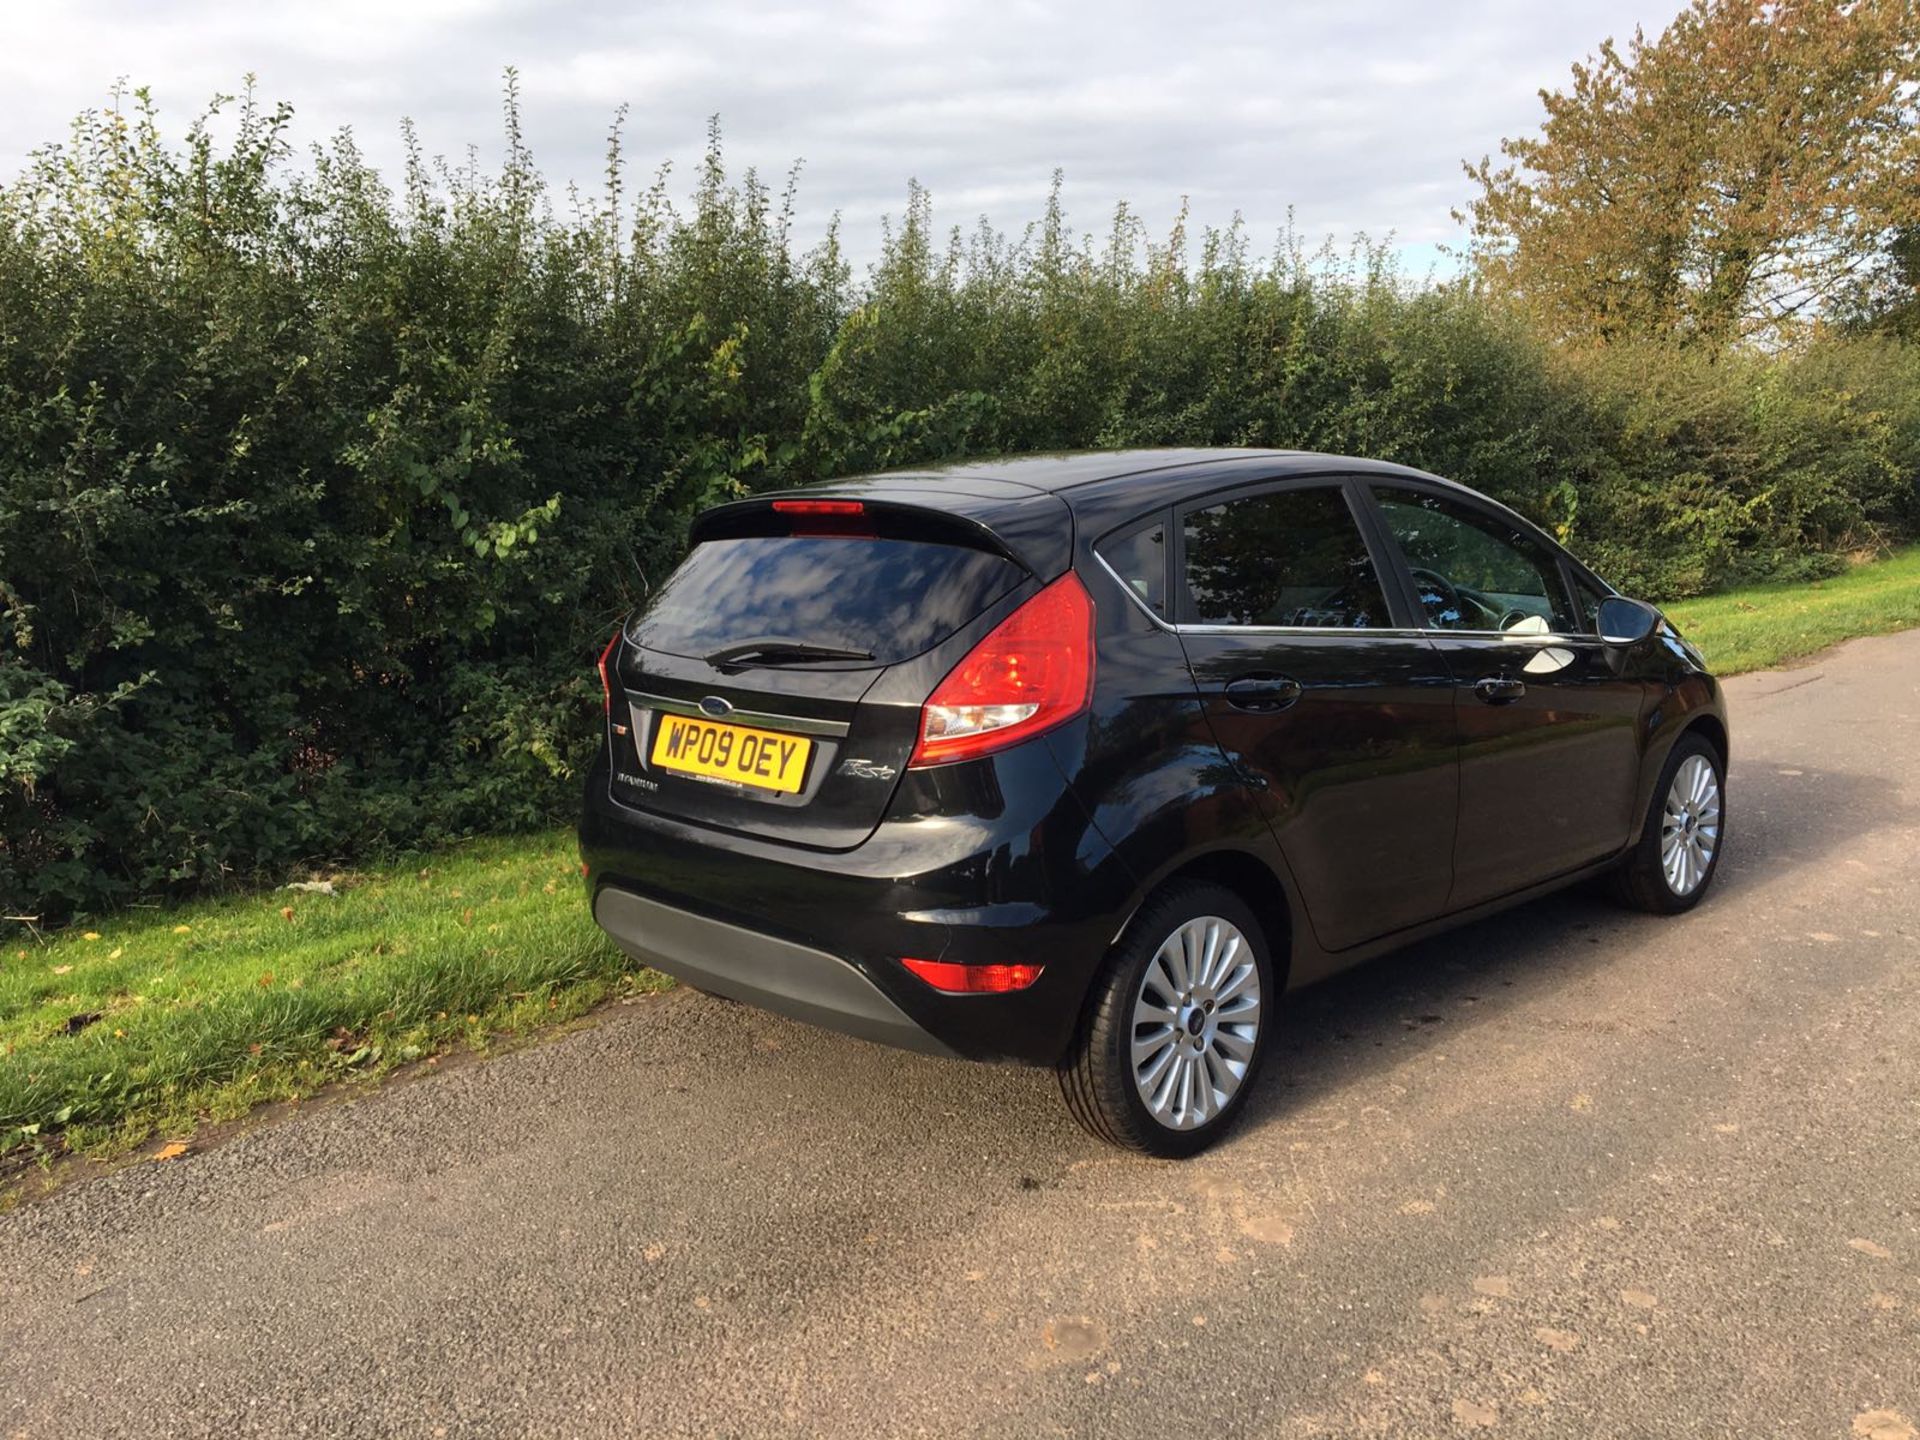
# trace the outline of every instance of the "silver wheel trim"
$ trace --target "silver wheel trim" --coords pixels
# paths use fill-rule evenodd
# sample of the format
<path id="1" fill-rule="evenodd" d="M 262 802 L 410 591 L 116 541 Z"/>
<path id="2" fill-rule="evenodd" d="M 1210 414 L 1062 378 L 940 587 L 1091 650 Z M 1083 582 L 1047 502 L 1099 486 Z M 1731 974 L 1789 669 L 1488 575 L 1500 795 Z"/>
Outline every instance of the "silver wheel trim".
<path id="1" fill-rule="evenodd" d="M 1262 1016 L 1259 974 L 1248 938 L 1231 922 L 1215 915 L 1190 919 L 1164 939 L 1147 966 L 1133 1009 L 1130 1043 L 1130 1065 L 1137 1094 L 1156 1121 L 1172 1130 L 1193 1130 L 1215 1119 L 1240 1089 L 1254 1054 Z"/>
<path id="2" fill-rule="evenodd" d="M 1682 898 L 1693 893 L 1705 881 L 1721 838 L 1722 797 L 1719 780 L 1709 760 L 1701 754 L 1688 755 L 1676 772 L 1664 803 L 1660 838 L 1661 860 L 1666 883 L 1673 894 Z"/>

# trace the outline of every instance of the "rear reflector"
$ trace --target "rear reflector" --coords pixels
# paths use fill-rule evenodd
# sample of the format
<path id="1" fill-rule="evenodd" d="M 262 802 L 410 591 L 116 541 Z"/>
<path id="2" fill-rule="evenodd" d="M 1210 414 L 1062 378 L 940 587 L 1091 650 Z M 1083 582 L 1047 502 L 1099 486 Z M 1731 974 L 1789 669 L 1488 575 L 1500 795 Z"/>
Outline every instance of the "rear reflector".
<path id="1" fill-rule="evenodd" d="M 621 641 L 622 636 L 620 631 L 616 631 L 601 654 L 598 664 L 598 669 L 603 688 L 603 701 L 607 717 L 611 716 L 611 683 L 609 663 Z"/>
<path id="2" fill-rule="evenodd" d="M 1037 965 L 1015 964 L 971 965 L 910 958 L 900 961 L 912 973 L 938 991 L 952 994 L 1005 993 L 1027 989 L 1038 980 L 1045 967 Z"/>
<path id="3" fill-rule="evenodd" d="M 976 758 L 1003 749 L 1073 719 L 1087 707 L 1093 682 L 1093 601 L 1071 570 L 1025 602 L 976 645 L 935 688 L 922 708 L 920 733 L 909 765 L 922 767 Z"/>
<path id="4" fill-rule="evenodd" d="M 776 513 L 806 515 L 858 515 L 864 513 L 864 505 L 862 501 L 840 500 L 787 499 L 773 501 L 771 507 Z"/>

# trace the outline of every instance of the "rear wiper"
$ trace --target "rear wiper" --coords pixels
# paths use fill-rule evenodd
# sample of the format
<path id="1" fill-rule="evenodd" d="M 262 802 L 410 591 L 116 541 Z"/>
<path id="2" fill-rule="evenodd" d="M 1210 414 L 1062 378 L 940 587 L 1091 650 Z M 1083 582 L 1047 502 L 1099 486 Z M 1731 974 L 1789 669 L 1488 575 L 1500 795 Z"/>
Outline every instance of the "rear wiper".
<path id="1" fill-rule="evenodd" d="M 813 661 L 870 661 L 875 657 L 868 651 L 775 638 L 762 638 L 738 643 L 707 654 L 703 658 L 712 665 L 758 666 L 792 664 Z"/>

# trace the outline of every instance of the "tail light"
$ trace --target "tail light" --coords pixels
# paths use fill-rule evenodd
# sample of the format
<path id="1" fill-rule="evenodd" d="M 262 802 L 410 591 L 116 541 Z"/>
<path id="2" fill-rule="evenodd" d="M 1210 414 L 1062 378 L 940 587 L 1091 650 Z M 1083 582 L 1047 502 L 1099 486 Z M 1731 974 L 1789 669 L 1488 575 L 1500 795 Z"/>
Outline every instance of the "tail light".
<path id="1" fill-rule="evenodd" d="M 598 662 L 598 670 L 603 689 L 603 702 L 606 714 L 611 717 L 611 684 L 610 663 L 621 641 L 622 635 L 617 629 L 603 651 Z"/>
<path id="2" fill-rule="evenodd" d="M 1088 705 L 1093 681 L 1093 602 L 1071 570 L 1024 603 L 975 646 L 936 687 L 922 708 L 920 730 L 910 765 L 924 767 L 980 757 L 1037 735 L 1079 715 Z"/>
<path id="3" fill-rule="evenodd" d="M 994 964 L 974 965 L 909 958 L 901 961 L 902 965 L 934 989 L 950 994 L 1005 993 L 1026 989 L 1036 982 L 1044 970 L 1044 966 L 1024 964 Z"/>

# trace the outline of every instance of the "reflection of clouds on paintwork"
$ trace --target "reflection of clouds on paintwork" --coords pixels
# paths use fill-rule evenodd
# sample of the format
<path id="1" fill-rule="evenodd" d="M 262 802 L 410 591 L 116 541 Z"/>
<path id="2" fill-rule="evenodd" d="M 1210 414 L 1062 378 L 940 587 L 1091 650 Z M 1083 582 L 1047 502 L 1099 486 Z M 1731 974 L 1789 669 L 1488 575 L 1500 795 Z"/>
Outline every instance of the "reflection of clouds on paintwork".
<path id="1" fill-rule="evenodd" d="M 903 541 L 812 536 L 721 539 L 701 544 L 665 584 L 634 628 L 634 639 L 647 648 L 695 656 L 748 640 L 778 638 L 872 652 L 878 664 L 892 663 L 927 650 L 978 613 L 1020 579 L 1019 569 L 998 556 L 959 547 Z"/>
<path id="2" fill-rule="evenodd" d="M 1065 168 L 1070 214 L 1093 232 L 1123 197 L 1161 229 L 1187 194 L 1199 223 L 1224 224 L 1239 210 L 1262 250 L 1294 206 L 1304 234 L 1395 233 L 1419 269 L 1455 234 L 1448 212 L 1466 196 L 1459 165 L 1539 123 L 1538 87 L 1563 85 L 1570 65 L 1607 36 L 1663 27 L 1676 0 L 1471 0 L 1443 7 L 1406 0 L 1358 0 L 1339 6 L 1169 6 L 1126 0 L 983 8 L 955 0 L 823 0 L 803 5 L 723 0 L 692 6 L 510 0 L 335 0 L 324 6 L 241 6 L 209 0 L 97 0 L 11 7 L 0 65 L 0 184 L 32 146 L 61 137 L 74 111 L 101 102 L 116 75 L 153 88 L 176 127 L 211 94 L 257 72 L 264 96 L 296 104 L 303 141 L 347 125 L 392 178 L 399 172 L 398 117 L 413 116 L 430 153 L 497 155 L 499 74 L 509 64 L 522 70 L 527 138 L 555 185 L 599 183 L 604 131 L 617 105 L 629 105 L 630 155 L 640 177 L 667 156 L 688 174 L 708 115 L 722 115 L 733 160 L 775 178 L 805 157 L 797 233 L 811 241 L 841 211 L 854 257 L 872 258 L 881 214 L 898 212 L 909 176 L 928 184 L 944 221 L 966 224 L 981 213 L 1012 229 L 1037 215 L 1053 168 Z"/>

